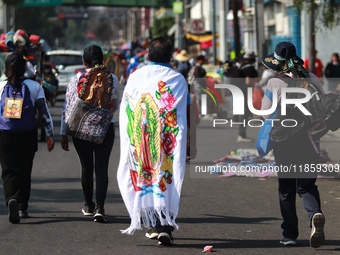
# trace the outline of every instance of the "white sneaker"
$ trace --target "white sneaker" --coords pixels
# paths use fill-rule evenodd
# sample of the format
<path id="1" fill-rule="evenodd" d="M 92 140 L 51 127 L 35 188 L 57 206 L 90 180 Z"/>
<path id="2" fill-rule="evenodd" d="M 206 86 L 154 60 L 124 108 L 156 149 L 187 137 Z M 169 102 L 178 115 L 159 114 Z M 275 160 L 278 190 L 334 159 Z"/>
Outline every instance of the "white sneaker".
<path id="1" fill-rule="evenodd" d="M 325 239 L 325 237 L 324 230 L 323 230 L 325 222 L 325 218 L 323 214 L 321 213 L 315 213 L 312 219 L 312 229 L 310 239 L 310 246 L 314 247 L 312 248 L 317 248 L 321 246 L 323 243 Z"/>
<path id="2" fill-rule="evenodd" d="M 240 136 L 238 136 L 237 141 L 238 142 L 253 142 L 253 139 L 249 138 L 244 138 Z"/>
<path id="3" fill-rule="evenodd" d="M 158 233 L 156 228 L 152 228 L 150 229 L 149 229 L 145 235 L 147 238 L 152 239 L 157 239 L 159 234 Z"/>

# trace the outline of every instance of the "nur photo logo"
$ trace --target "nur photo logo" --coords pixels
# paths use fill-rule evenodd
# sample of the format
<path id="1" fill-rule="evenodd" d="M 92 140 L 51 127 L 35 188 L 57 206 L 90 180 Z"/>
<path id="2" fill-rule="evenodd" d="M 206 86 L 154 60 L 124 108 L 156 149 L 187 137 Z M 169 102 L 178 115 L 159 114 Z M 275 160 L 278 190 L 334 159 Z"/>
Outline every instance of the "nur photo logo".
<path id="1" fill-rule="evenodd" d="M 273 114 L 277 109 L 277 105 L 280 105 L 280 112 L 281 116 L 287 116 L 287 106 L 291 105 L 295 108 L 299 109 L 303 115 L 308 116 L 312 115 L 303 104 L 307 103 L 312 97 L 318 95 L 312 95 L 309 90 L 304 88 L 292 87 L 279 88 L 273 88 L 270 96 L 271 98 L 272 104 L 271 108 L 264 110 L 259 110 L 254 108 L 252 99 L 253 95 L 253 91 L 252 87 L 247 87 L 247 97 L 245 98 L 243 91 L 235 85 L 229 84 L 215 84 L 214 89 L 227 89 L 231 93 L 232 99 L 232 103 L 233 115 L 245 115 L 245 106 L 247 106 L 250 112 L 255 115 L 262 116 L 268 116 Z M 232 120 L 224 119 L 213 119 L 213 126 L 230 124 L 231 126 L 236 125 L 247 125 L 251 127 L 261 127 L 264 123 L 264 121 L 260 119 L 251 119 L 247 121 L 236 122 Z M 207 95 L 209 95 L 216 105 L 216 100 L 213 94 L 208 91 L 204 91 L 207 93 L 201 95 L 201 115 L 206 115 L 208 106 L 207 101 Z M 283 127 L 294 127 L 299 123 L 294 119 L 284 119 L 280 121 L 279 119 L 271 119 L 273 126 L 275 121 L 279 121 Z M 280 91 L 280 99 L 278 96 Z"/>

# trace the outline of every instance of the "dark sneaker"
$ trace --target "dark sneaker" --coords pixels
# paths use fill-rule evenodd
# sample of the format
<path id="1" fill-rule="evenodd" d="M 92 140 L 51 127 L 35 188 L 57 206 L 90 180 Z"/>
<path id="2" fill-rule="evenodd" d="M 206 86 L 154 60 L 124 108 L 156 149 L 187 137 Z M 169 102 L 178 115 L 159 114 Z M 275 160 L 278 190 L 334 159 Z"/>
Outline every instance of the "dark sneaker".
<path id="1" fill-rule="evenodd" d="M 173 233 L 162 232 L 158 234 L 158 238 L 157 238 L 159 242 L 158 243 L 159 245 L 170 246 L 174 244 L 174 240 L 172 234 Z"/>
<path id="2" fill-rule="evenodd" d="M 94 221 L 97 222 L 102 223 L 106 223 L 107 221 L 105 215 L 105 210 L 102 208 L 97 208 L 95 211 L 94 217 Z"/>
<path id="3" fill-rule="evenodd" d="M 9 215 L 9 221 L 12 223 L 19 223 L 20 221 L 20 219 L 18 207 L 18 201 L 15 199 L 10 199 L 8 203 Z"/>
<path id="4" fill-rule="evenodd" d="M 286 246 L 296 246 L 297 244 L 295 239 L 287 238 L 285 237 L 281 239 L 280 242 L 282 244 Z"/>
<path id="5" fill-rule="evenodd" d="M 323 243 L 325 239 L 325 237 L 324 230 L 323 230 L 325 222 L 325 218 L 323 214 L 321 213 L 315 213 L 312 219 L 312 229 L 310 239 L 310 246 L 314 247 L 312 248 L 317 248 L 321 246 Z"/>
<path id="6" fill-rule="evenodd" d="M 29 216 L 26 210 L 19 210 L 18 212 L 21 219 L 29 218 Z"/>
<path id="7" fill-rule="evenodd" d="M 93 203 L 90 207 L 85 204 L 86 205 L 82 208 L 82 212 L 84 216 L 93 216 L 95 208 L 95 204 Z"/>
<path id="8" fill-rule="evenodd" d="M 152 239 L 157 239 L 158 235 L 159 235 L 156 228 L 152 228 L 150 229 L 149 229 L 145 235 L 147 238 Z"/>

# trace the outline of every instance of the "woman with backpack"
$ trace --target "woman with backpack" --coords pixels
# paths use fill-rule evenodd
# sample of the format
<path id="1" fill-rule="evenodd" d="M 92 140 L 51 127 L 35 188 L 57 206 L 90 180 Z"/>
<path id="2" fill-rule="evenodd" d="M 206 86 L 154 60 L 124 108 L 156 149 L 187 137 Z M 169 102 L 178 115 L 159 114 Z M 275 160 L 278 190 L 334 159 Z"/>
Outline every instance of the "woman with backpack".
<path id="1" fill-rule="evenodd" d="M 310 174 L 309 167 L 322 162 L 320 155 L 315 149 L 309 134 L 308 128 L 299 114 L 291 108 L 287 107 L 287 113 L 285 116 L 281 115 L 280 103 L 276 107 L 276 118 L 281 121 L 276 121 L 270 135 L 270 139 L 274 142 L 273 149 L 276 166 L 280 169 L 294 169 L 289 172 L 282 171 L 278 173 L 279 195 L 281 214 L 284 222 L 281 225 L 283 238 L 279 242 L 284 245 L 296 245 L 296 240 L 299 234 L 298 225 L 298 220 L 296 212 L 296 193 L 302 198 L 303 205 L 308 214 L 309 224 L 311 228 L 310 245 L 315 248 L 319 247 L 323 244 L 325 237 L 323 229 L 325 221 L 325 218 L 321 210 L 321 205 L 319 192 L 316 183 L 316 174 Z M 303 60 L 296 55 L 296 49 L 294 45 L 288 42 L 280 42 L 276 47 L 274 52 L 262 60 L 262 64 L 280 74 L 276 77 L 272 78 L 268 81 L 266 91 L 262 101 L 262 106 L 261 110 L 266 110 L 271 108 L 274 96 L 278 97 L 278 102 L 280 102 L 281 93 L 281 89 L 288 87 L 290 82 L 292 81 L 301 83 L 301 79 L 311 79 L 314 85 L 318 80 L 316 76 L 306 71 L 303 66 Z M 282 126 L 282 120 L 297 119 L 297 125 Z M 273 116 L 263 116 L 267 119 Z M 318 86 L 321 87 L 320 81 Z M 276 91 L 277 95 L 273 95 Z M 285 79 L 281 78 L 283 75 Z"/>
<path id="2" fill-rule="evenodd" d="M 0 83 L 0 93 L 1 97 L 0 104 L 1 111 L 0 120 L 0 161 L 2 169 L 2 173 L 3 185 L 6 203 L 9 209 L 9 221 L 12 223 L 19 223 L 20 219 L 29 217 L 27 211 L 31 188 L 31 175 L 34 157 L 38 147 L 37 137 L 38 133 L 35 115 L 35 109 L 37 109 L 43 121 L 47 138 L 47 147 L 48 151 L 54 150 L 53 124 L 46 101 L 43 89 L 40 84 L 32 80 L 24 78 L 26 62 L 22 54 L 16 53 L 9 54 L 5 61 L 5 74 L 8 79 Z M 14 107 L 16 110 L 15 114 L 5 114 L 12 111 Z"/>
<path id="3" fill-rule="evenodd" d="M 82 210 L 83 216 L 93 216 L 95 222 L 106 223 L 106 219 L 104 207 L 108 186 L 108 168 L 110 156 L 113 147 L 115 135 L 115 128 L 113 114 L 118 109 L 119 97 L 119 87 L 118 78 L 113 74 L 111 74 L 103 64 L 103 53 L 100 47 L 96 45 L 91 45 L 84 49 L 83 58 L 83 63 L 87 68 L 85 73 L 80 72 L 71 79 L 67 87 L 61 122 L 61 146 L 63 150 L 69 151 L 68 134 L 72 137 L 73 143 L 81 164 L 81 182 L 84 196 L 85 204 Z M 83 107 L 87 108 L 90 104 L 94 109 L 95 116 L 87 122 L 76 127 L 77 132 L 73 132 L 71 126 L 77 121 L 72 117 L 77 109 L 73 106 L 80 102 L 85 102 Z M 96 193 L 95 202 L 93 202 L 94 180 L 93 175 L 94 171 L 96 178 Z M 104 120 L 108 125 L 103 130 L 100 123 L 94 123 L 100 119 Z M 105 109 L 108 110 L 105 114 L 99 116 Z"/>

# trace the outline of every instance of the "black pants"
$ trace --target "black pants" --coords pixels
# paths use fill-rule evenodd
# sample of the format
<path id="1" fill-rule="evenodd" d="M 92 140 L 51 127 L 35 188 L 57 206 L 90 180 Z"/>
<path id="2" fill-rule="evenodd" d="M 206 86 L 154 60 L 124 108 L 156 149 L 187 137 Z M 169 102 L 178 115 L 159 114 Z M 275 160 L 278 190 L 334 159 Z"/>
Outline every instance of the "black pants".
<path id="1" fill-rule="evenodd" d="M 11 134 L 5 131 L 0 131 L 0 160 L 2 171 L 3 186 L 6 203 L 7 206 L 10 199 L 16 199 L 19 204 L 19 210 L 27 210 L 31 191 L 31 176 L 34 156 L 37 149 L 37 131 L 35 131 L 23 134 Z"/>
<path id="2" fill-rule="evenodd" d="M 102 144 L 98 144 L 73 137 L 73 142 L 80 161 L 81 167 L 81 182 L 83 190 L 85 202 L 88 206 L 91 206 L 93 202 L 93 198 L 94 180 L 93 174 L 95 171 L 96 183 L 96 201 L 97 207 L 104 207 L 104 205 L 107 193 L 108 183 L 108 167 L 111 153 L 114 142 L 115 135 L 113 122 L 110 126 L 108 131 Z"/>
<path id="3" fill-rule="evenodd" d="M 237 121 L 239 126 L 239 128 L 238 135 L 242 137 L 243 138 L 247 138 L 246 130 L 247 130 L 248 121 L 249 119 L 252 115 L 249 110 L 245 110 L 245 114 L 239 116 Z"/>
<path id="4" fill-rule="evenodd" d="M 248 108 L 247 97 L 248 94 L 247 89 L 244 89 L 243 92 L 245 98 L 244 107 L 244 115 L 238 115 L 236 119 L 237 122 L 242 123 L 237 125 L 239 125 L 238 135 L 242 137 L 243 138 L 247 138 L 246 129 L 247 131 L 248 120 L 251 118 L 252 114 Z M 243 123 L 244 121 L 244 125 Z"/>
<path id="5" fill-rule="evenodd" d="M 281 214 L 284 222 L 281 225 L 284 237 L 295 239 L 298 237 L 298 219 L 296 213 L 296 194 L 298 194 L 302 200 L 303 205 L 308 214 L 309 221 L 309 225 L 311 225 L 311 219 L 315 213 L 321 212 L 321 207 L 319 191 L 315 184 L 316 180 L 316 175 L 303 170 L 301 174 L 295 175 L 292 173 L 278 173 L 278 180 L 279 186 L 278 188 Z M 295 135 L 282 142 L 275 143 L 274 148 L 274 154 L 277 167 L 279 165 L 290 167 L 290 165 L 296 166 L 314 164 L 320 163 L 320 156 L 315 151 L 305 131 L 303 129 Z"/>

